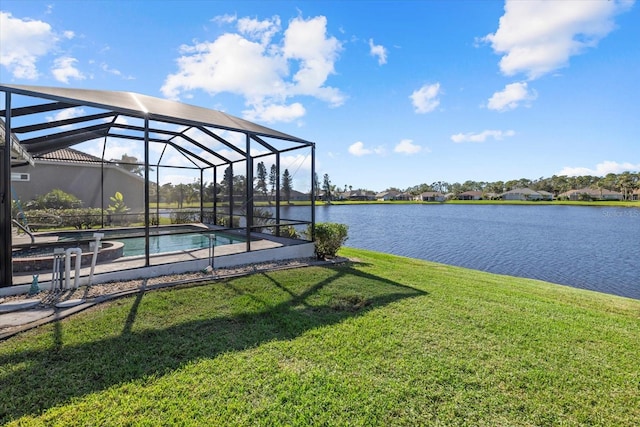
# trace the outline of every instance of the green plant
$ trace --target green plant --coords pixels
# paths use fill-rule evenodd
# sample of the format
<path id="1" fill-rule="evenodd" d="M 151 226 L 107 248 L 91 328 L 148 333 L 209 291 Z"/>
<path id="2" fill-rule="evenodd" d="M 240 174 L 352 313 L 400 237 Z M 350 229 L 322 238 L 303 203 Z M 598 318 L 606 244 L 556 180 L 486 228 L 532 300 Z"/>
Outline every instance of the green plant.
<path id="1" fill-rule="evenodd" d="M 325 259 L 328 257 L 335 257 L 337 252 L 347 239 L 348 230 L 348 226 L 344 224 L 332 223 L 315 223 L 315 252 L 318 259 Z M 309 225 L 307 231 L 307 235 L 311 236 L 311 225 Z"/>
<path id="2" fill-rule="evenodd" d="M 95 226 L 101 225 L 103 211 L 98 208 L 85 208 L 83 209 L 68 209 L 59 211 L 58 213 L 62 220 L 62 226 L 71 226 L 79 230 L 82 229 L 89 229 Z"/>
<path id="3" fill-rule="evenodd" d="M 82 201 L 75 196 L 59 189 L 55 189 L 44 195 L 38 197 L 34 200 L 28 201 L 25 205 L 25 210 L 60 209 L 76 209 L 82 207 Z"/>
<path id="4" fill-rule="evenodd" d="M 170 212 L 171 224 L 182 224 L 198 222 L 199 220 L 200 212 L 196 210 L 178 210 Z"/>
<path id="5" fill-rule="evenodd" d="M 124 198 L 123 194 L 117 191 L 114 196 L 109 197 L 112 203 L 107 209 L 107 211 L 109 214 L 110 222 L 117 224 L 126 224 L 126 215 L 129 209 L 124 202 Z"/>
<path id="6" fill-rule="evenodd" d="M 289 226 L 281 226 L 280 229 L 280 236 L 283 237 L 296 239 L 300 237 L 297 231 L 294 226 L 287 225 Z"/>
<path id="7" fill-rule="evenodd" d="M 110 199 L 113 204 L 110 204 L 108 208 L 107 207 L 108 212 L 118 214 L 123 214 L 131 210 L 125 205 L 124 201 L 124 197 L 122 193 L 116 191 L 115 195 L 110 197 Z"/>

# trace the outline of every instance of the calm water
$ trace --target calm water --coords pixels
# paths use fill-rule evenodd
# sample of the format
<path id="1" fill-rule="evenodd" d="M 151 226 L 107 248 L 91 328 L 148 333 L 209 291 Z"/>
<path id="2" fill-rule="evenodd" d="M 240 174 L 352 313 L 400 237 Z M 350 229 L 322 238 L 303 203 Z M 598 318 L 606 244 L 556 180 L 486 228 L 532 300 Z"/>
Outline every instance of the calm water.
<path id="1" fill-rule="evenodd" d="M 349 225 L 349 238 L 345 246 L 355 247 L 433 261 L 501 274 L 533 278 L 566 285 L 640 299 L 640 209 L 628 208 L 553 206 L 461 205 L 362 205 L 316 206 L 316 221 L 343 223 Z"/>
<path id="2" fill-rule="evenodd" d="M 149 236 L 149 242 L 150 254 L 196 249 L 202 249 L 209 248 L 210 242 L 209 235 L 194 233 L 193 234 L 157 235 Z M 137 256 L 145 254 L 145 237 L 136 237 L 134 238 L 129 238 L 119 239 L 124 243 L 123 252 L 123 256 Z M 215 233 L 214 246 L 218 246 L 242 242 L 246 240 L 220 233 Z"/>

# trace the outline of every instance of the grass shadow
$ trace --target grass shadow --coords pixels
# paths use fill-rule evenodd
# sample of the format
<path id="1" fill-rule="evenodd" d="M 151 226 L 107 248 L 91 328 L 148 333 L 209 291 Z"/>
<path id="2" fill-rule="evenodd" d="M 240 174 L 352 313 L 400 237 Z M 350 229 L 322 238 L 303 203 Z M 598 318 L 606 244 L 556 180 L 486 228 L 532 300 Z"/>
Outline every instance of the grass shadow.
<path id="1" fill-rule="evenodd" d="M 261 309 L 217 317 L 218 313 L 201 313 L 192 320 L 159 329 L 136 330 L 133 326 L 137 317 L 147 315 L 144 300 L 152 294 L 141 292 L 136 294 L 123 325 L 113 325 L 120 334 L 73 346 L 62 343 L 62 328 L 65 323 L 57 322 L 54 328 L 54 345 L 50 349 L 17 351 L 0 356 L 0 377 L 2 384 L 0 391 L 0 422 L 4 423 L 30 414 L 37 415 L 52 407 L 113 386 L 149 376 L 161 376 L 197 359 L 214 358 L 221 354 L 259 346 L 265 342 L 293 339 L 312 329 L 338 323 L 346 319 L 403 299 L 425 295 L 424 291 L 354 269 L 352 265 L 304 269 L 310 273 L 304 275 L 306 285 L 293 287 L 290 283 L 281 283 L 278 273 L 262 273 L 261 286 L 286 296 L 282 302 L 270 305 L 256 293 L 246 289 L 240 290 L 242 297 L 254 298 Z M 337 296 L 345 301 L 327 301 L 318 305 L 318 293 L 332 294 L 326 287 L 354 284 L 359 297 L 354 299 L 348 292 Z M 237 283 L 232 280 L 224 284 L 227 292 Z M 215 286 L 207 287 L 212 292 L 217 292 Z M 11 345 L 10 339 L 2 345 Z"/>

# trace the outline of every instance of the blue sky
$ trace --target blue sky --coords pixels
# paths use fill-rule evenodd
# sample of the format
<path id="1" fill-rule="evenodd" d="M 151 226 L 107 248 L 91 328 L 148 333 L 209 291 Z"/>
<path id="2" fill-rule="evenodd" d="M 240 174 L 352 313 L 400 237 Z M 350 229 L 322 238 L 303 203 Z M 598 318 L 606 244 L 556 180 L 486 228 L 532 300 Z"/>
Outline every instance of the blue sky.
<path id="1" fill-rule="evenodd" d="M 334 185 L 377 190 L 435 182 L 490 181 L 581 174 L 600 175 L 640 170 L 640 42 L 640 9 L 632 0 L 527 1 L 220 1 L 1 1 L 0 6 L 0 82 L 5 83 L 131 91 L 224 111 L 317 143 L 316 169 L 320 176 L 328 173 Z M 125 153 L 142 157 L 139 148 L 122 144 L 111 147 L 107 157 L 116 158 Z M 296 168 L 294 188 L 308 191 L 304 163 Z M 191 182 L 194 177 L 173 175 L 171 182 Z"/>

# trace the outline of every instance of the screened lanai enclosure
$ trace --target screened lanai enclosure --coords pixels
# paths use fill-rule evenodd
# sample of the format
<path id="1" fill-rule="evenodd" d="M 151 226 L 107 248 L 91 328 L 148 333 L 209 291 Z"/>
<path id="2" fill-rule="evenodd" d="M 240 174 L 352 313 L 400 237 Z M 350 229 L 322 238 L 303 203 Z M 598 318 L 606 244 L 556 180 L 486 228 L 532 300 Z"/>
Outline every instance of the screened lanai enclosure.
<path id="1" fill-rule="evenodd" d="M 41 285 L 48 283 L 53 287 L 75 286 L 127 278 L 137 278 L 190 271 L 210 271 L 221 266 L 313 256 L 314 207 L 316 188 L 314 165 L 315 147 L 311 142 L 218 111 L 134 93 L 66 88 L 0 84 L 3 104 L 0 113 L 0 235 L 1 288 L 30 284 L 37 276 Z"/>

